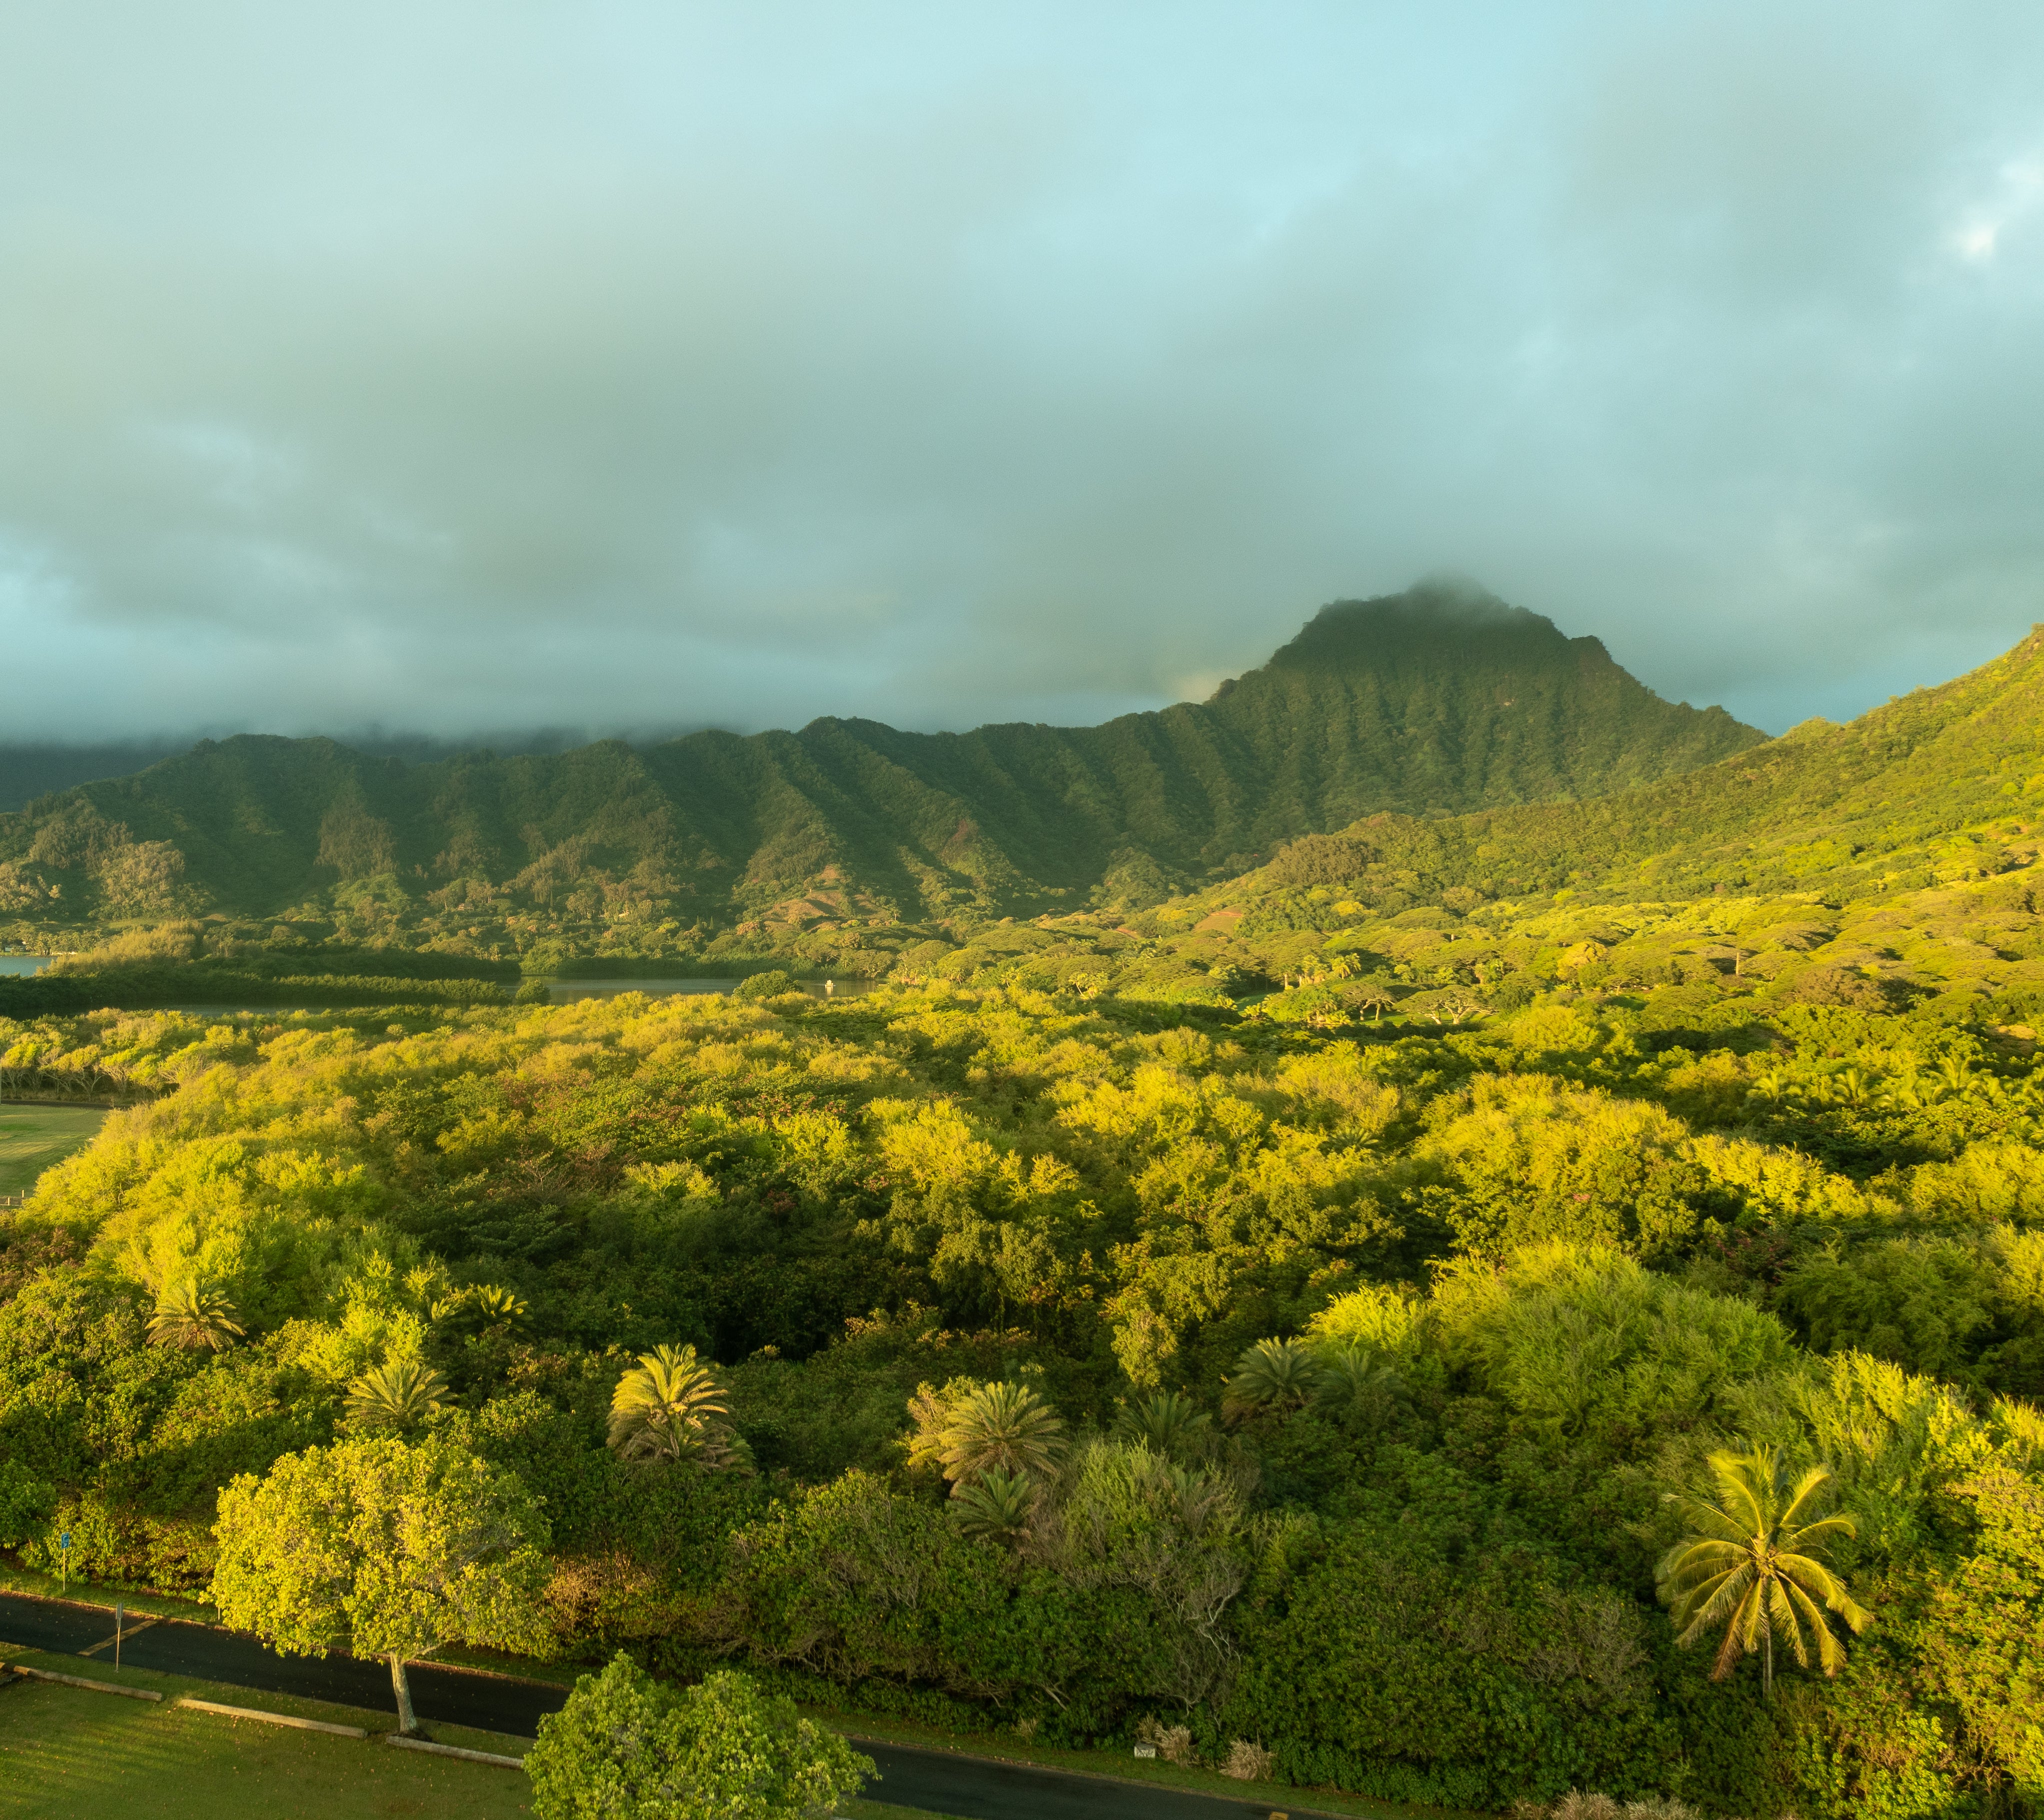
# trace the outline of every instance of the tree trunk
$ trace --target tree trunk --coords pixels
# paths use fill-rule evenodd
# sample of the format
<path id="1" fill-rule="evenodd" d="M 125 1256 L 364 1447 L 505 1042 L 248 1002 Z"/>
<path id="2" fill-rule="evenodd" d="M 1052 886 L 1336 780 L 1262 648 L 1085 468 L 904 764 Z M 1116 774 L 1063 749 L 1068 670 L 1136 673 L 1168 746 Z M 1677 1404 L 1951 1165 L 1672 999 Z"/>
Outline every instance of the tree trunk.
<path id="1" fill-rule="evenodd" d="M 418 1730 L 403 1659 L 397 1652 L 392 1652 L 390 1656 L 392 1680 L 400 1719 L 399 1735 L 409 1736 L 415 1734 Z"/>
<path id="2" fill-rule="evenodd" d="M 1763 1686 L 1764 1697 L 1771 1702 L 1772 1681 L 1772 1639 L 1771 1624 L 1763 1628 Z"/>

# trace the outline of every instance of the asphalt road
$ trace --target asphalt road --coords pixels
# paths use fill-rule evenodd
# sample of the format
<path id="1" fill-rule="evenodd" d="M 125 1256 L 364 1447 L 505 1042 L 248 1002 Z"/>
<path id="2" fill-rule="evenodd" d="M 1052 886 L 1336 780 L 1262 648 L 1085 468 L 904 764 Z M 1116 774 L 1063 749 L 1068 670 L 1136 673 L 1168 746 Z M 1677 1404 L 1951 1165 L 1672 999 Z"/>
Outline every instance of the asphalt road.
<path id="1" fill-rule="evenodd" d="M 1274 1810 L 1270 1801 L 1248 1803 L 861 1739 L 858 1747 L 875 1761 L 880 1776 L 863 1791 L 870 1798 L 972 1820 L 1262 1820 Z M 283 1656 L 245 1635 L 182 1620 L 160 1620 L 125 1635 L 122 1664 L 390 1714 L 396 1710 L 387 1663 L 334 1654 L 321 1658 Z M 409 1671 L 414 1706 L 422 1724 L 451 1724 L 521 1736 L 535 1736 L 540 1718 L 562 1706 L 567 1691 L 553 1685 L 428 1664 L 413 1664 Z M 94 1649 L 113 1635 L 110 1614 L 102 1606 L 0 1592 L 0 1642 L 60 1654 L 86 1654 L 110 1664 L 113 1651 Z"/>

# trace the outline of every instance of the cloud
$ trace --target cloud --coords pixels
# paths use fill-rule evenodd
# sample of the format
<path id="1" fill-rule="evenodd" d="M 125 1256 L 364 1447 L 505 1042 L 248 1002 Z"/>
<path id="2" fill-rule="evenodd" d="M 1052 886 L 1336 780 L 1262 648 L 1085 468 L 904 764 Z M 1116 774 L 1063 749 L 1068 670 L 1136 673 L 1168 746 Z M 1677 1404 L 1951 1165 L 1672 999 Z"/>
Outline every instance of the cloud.
<path id="1" fill-rule="evenodd" d="M 1976 662 L 2019 637 L 2044 595 L 2035 417 L 2044 390 L 2033 83 L 2044 25 L 2026 7 L 1136 6 L 978 14 L 928 5 L 546 7 L 158 8 L 0 9 L 0 635 L 37 682 L 10 703 L 11 735 L 210 727 L 789 725 L 829 711 L 941 727 L 1006 718 L 1087 720 L 1193 692 L 1260 659 L 1324 599 L 1385 590 L 1447 564 L 1607 645 L 1666 695 L 1727 703 L 1768 725 L 1856 707 Z"/>

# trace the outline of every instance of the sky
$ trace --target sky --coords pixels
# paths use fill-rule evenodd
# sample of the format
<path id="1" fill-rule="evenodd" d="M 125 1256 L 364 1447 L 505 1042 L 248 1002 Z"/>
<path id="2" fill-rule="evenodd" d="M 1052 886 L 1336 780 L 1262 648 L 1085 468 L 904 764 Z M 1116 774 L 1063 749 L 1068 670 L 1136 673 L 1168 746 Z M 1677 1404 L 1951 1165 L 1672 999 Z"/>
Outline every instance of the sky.
<path id="1" fill-rule="evenodd" d="M 841 713 L 930 729 L 1014 719 L 1078 723 L 1205 694 L 1288 639 L 1317 607 L 1451 569 L 1585 634 L 1669 698 L 1716 702 L 1774 732 L 1813 714 L 1838 718 L 1983 662 L 2044 618 L 2044 16 L 2034 0 L 1331 3 L 934 4 L 628 0 L 0 2 L 0 740 L 227 731 L 753 729 Z"/>

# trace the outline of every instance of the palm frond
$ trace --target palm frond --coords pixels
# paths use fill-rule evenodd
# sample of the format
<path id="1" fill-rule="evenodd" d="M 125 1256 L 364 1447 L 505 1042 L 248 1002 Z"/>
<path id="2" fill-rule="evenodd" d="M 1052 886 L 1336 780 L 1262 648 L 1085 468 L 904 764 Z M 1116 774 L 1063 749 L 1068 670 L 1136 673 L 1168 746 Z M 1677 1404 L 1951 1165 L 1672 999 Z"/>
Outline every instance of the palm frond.
<path id="1" fill-rule="evenodd" d="M 1040 1479 L 1051 1477 L 1063 1449 L 1062 1422 L 1049 1404 L 1029 1387 L 1000 1382 L 969 1385 L 947 1406 L 936 1456 L 947 1477 L 955 1483 L 995 1471 L 1028 1473 Z"/>
<path id="2" fill-rule="evenodd" d="M 151 1344 L 191 1349 L 224 1350 L 244 1333 L 235 1305 L 224 1292 L 203 1285 L 195 1278 L 186 1278 L 166 1287 L 147 1326 Z"/>
<path id="3" fill-rule="evenodd" d="M 1113 1431 L 1120 1438 L 1140 1441 L 1161 1456 L 1175 1456 L 1197 1445 L 1212 1427 L 1211 1417 L 1187 1395 L 1176 1392 L 1157 1392 L 1125 1405 L 1117 1416 Z"/>
<path id="4" fill-rule="evenodd" d="M 1010 1541 L 1025 1529 L 1039 1497 L 1034 1481 L 1027 1472 L 994 1469 L 955 1488 L 951 1502 L 952 1514 L 965 1533 L 984 1539 Z"/>
<path id="5" fill-rule="evenodd" d="M 699 1360 L 692 1345 L 677 1349 L 663 1345 L 640 1356 L 637 1368 L 625 1373 L 613 1392 L 606 1443 L 622 1456 L 674 1462 L 686 1460 L 714 1470 L 750 1465 L 750 1453 L 734 1429 L 724 1389 L 712 1368 Z"/>
<path id="6" fill-rule="evenodd" d="M 1673 1493 L 1668 1499 L 1692 1520 L 1692 1532 L 1668 1549 L 1656 1568 L 1657 1589 L 1684 1647 L 1723 1624 L 1711 1674 L 1719 1680 L 1731 1673 L 1742 1655 L 1765 1651 L 1765 1680 L 1771 1691 L 1773 1642 L 1777 1635 L 1797 1665 L 1808 1667 L 1813 1655 L 1826 1674 L 1836 1673 L 1846 1652 L 1818 1603 L 1842 1618 L 1855 1633 L 1871 1622 L 1870 1615 L 1853 1602 L 1838 1575 L 1817 1557 L 1828 1538 L 1856 1533 L 1854 1519 L 1841 1511 L 1797 1525 L 1832 1479 L 1828 1468 L 1809 1467 L 1790 1483 L 1787 1461 L 1779 1450 L 1765 1445 L 1712 1453 L 1708 1462 L 1716 1488 L 1714 1501 Z"/>
<path id="7" fill-rule="evenodd" d="M 359 1427 L 404 1429 L 417 1423 L 443 1404 L 449 1387 L 439 1375 L 416 1360 L 402 1360 L 368 1369 L 351 1382 L 346 1406 L 347 1419 Z"/>
<path id="8" fill-rule="evenodd" d="M 1308 1399 L 1324 1374 L 1318 1349 L 1304 1340 L 1265 1339 L 1244 1350 L 1224 1388 L 1222 1406 L 1224 1418 L 1233 1422 L 1254 1414 L 1298 1408 Z"/>

